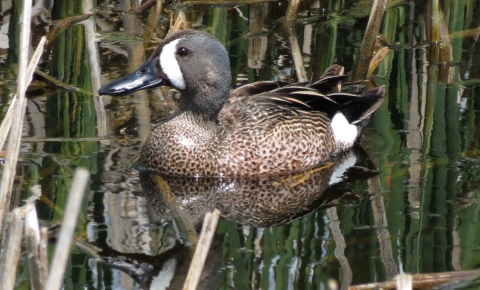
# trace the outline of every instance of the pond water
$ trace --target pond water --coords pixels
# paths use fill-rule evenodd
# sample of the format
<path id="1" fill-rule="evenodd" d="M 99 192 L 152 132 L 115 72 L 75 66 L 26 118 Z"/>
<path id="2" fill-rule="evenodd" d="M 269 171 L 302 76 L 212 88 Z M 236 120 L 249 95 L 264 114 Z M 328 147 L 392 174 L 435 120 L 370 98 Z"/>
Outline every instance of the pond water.
<path id="1" fill-rule="evenodd" d="M 22 206 L 26 200 L 34 201 L 42 224 L 53 225 L 61 220 L 75 169 L 80 166 L 89 169 L 91 177 L 76 231 L 76 239 L 93 246 L 107 263 L 102 263 L 82 247 L 73 247 L 64 280 L 64 289 L 164 289 L 179 289 L 183 284 L 193 249 L 191 245 L 205 212 L 217 207 L 223 211 L 199 289 L 328 289 L 329 278 L 338 281 L 342 290 L 357 284 L 386 281 L 401 272 L 428 273 L 477 269 L 480 258 L 480 149 L 480 20 L 480 2 L 475 0 L 446 0 L 441 2 L 440 19 L 432 19 L 432 1 L 389 1 L 381 27 L 382 43 L 391 50 L 372 73 L 367 87 L 386 85 L 387 98 L 370 121 L 358 148 L 321 169 L 268 179 L 179 179 L 141 174 L 130 166 L 144 141 L 156 124 L 167 118 L 176 108 L 179 93 L 163 88 L 141 91 L 125 97 L 96 96 L 99 86 L 133 71 L 148 57 L 180 14 L 191 27 L 213 33 L 229 51 L 234 85 L 261 80 L 298 80 L 299 76 L 315 79 L 332 63 L 343 65 L 348 73 L 354 70 L 373 1 L 351 0 L 314 0 L 302 2 L 294 31 L 282 28 L 288 1 L 243 4 L 191 5 L 192 1 L 164 3 L 160 17 L 151 12 L 133 13 L 140 1 L 95 1 L 94 5 L 80 1 L 35 1 L 32 34 L 33 49 L 44 34 L 50 39 L 38 69 L 62 83 L 54 86 L 38 74 L 29 90 L 26 118 L 12 206 Z M 20 0 L 2 0 L 0 19 L 0 121 L 14 93 L 18 57 Z M 24 254 L 17 273 L 17 289 L 29 289 L 31 284 Z M 89 7 L 94 7 L 92 18 L 80 15 L 92 12 Z"/>

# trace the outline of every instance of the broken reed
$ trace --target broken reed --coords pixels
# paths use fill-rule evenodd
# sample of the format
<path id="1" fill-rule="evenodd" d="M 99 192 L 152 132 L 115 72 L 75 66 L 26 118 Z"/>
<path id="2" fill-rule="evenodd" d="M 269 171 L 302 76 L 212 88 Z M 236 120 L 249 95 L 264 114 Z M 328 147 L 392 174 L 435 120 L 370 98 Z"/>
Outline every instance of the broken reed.
<path id="1" fill-rule="evenodd" d="M 65 212 L 60 230 L 55 248 L 54 254 L 49 272 L 47 272 L 48 267 L 47 254 L 48 234 L 46 228 L 39 229 L 39 225 L 35 206 L 31 203 L 19 208 L 15 208 L 12 213 L 9 225 L 9 234 L 2 252 L 2 258 L 0 262 L 0 284 L 4 290 L 14 289 L 15 284 L 16 272 L 21 250 L 23 237 L 25 237 L 27 247 L 27 251 L 30 273 L 31 288 L 35 290 L 50 289 L 60 289 L 61 287 L 77 221 L 89 177 L 89 172 L 83 168 L 78 168 L 75 173 L 73 181 L 69 191 L 69 195 Z"/>
<path id="2" fill-rule="evenodd" d="M 204 218 L 202 229 L 196 248 L 183 289 L 184 290 L 194 290 L 196 289 L 210 248 L 220 215 L 220 211 L 216 209 L 212 212 L 207 212 Z"/>
<path id="3" fill-rule="evenodd" d="M 25 0 L 23 3 L 21 22 L 25 25 L 21 25 L 20 39 L 19 62 L 16 98 L 14 113 L 9 126 L 5 129 L 10 131 L 6 157 L 0 187 L 0 237 L 3 237 L 4 223 L 4 219 L 8 213 L 7 209 L 9 207 L 18 158 L 23 122 L 25 111 L 26 100 L 25 95 L 26 89 L 28 85 L 27 69 L 28 61 L 28 53 L 30 45 L 30 24 L 32 4 L 32 0 Z M 10 130 L 7 129 L 11 126 Z"/>
<path id="4" fill-rule="evenodd" d="M 375 0 L 373 4 L 371 14 L 367 26 L 358 58 L 358 60 L 354 75 L 354 80 L 362 80 L 366 79 L 369 66 L 372 58 L 376 40 L 379 32 L 385 9 L 387 0 Z"/>

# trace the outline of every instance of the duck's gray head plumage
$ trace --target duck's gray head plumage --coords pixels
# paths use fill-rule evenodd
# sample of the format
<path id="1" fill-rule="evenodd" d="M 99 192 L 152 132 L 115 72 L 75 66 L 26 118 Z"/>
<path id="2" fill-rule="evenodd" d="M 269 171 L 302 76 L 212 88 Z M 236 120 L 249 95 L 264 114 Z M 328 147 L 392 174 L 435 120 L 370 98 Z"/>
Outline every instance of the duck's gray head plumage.
<path id="1" fill-rule="evenodd" d="M 201 115 L 215 118 L 229 95 L 231 84 L 231 73 L 229 59 L 226 49 L 215 37 L 205 32 L 190 30 L 184 30 L 173 34 L 164 40 L 154 52 L 148 61 L 132 74 L 108 84 L 100 89 L 100 94 L 121 95 L 131 93 L 135 91 L 164 85 L 173 87 L 180 91 L 181 96 L 180 111 L 191 110 L 196 111 Z"/>

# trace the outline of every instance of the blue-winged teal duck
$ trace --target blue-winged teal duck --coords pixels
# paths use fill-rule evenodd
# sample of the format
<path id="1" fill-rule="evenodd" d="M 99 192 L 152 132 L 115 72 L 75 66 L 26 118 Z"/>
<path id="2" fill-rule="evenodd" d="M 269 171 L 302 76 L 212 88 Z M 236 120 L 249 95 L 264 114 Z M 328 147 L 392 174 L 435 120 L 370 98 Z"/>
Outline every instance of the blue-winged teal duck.
<path id="1" fill-rule="evenodd" d="M 140 160 L 143 166 L 151 171 L 173 175 L 204 176 L 276 174 L 294 171 L 315 166 L 325 161 L 331 156 L 352 146 L 373 112 L 380 106 L 384 97 L 384 87 L 372 89 L 360 96 L 340 92 L 341 82 L 345 77 L 341 66 L 331 66 L 320 79 L 314 82 L 293 84 L 281 81 L 258 82 L 243 86 L 231 91 L 231 72 L 227 51 L 217 39 L 202 31 L 184 30 L 171 35 L 162 42 L 146 63 L 133 73 L 103 86 L 99 94 L 124 95 L 139 90 L 163 85 L 172 87 L 180 91 L 180 102 L 178 110 L 166 121 L 157 127 L 143 145 Z"/>

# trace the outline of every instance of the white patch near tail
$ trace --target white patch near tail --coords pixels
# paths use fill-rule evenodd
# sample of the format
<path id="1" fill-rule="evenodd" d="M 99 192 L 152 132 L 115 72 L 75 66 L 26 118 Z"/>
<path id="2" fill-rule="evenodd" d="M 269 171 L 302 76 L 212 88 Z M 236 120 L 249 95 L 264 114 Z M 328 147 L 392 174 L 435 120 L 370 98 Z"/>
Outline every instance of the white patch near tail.
<path id="1" fill-rule="evenodd" d="M 354 166 L 357 160 L 356 156 L 352 153 L 351 155 L 336 168 L 331 176 L 329 181 L 329 185 L 331 185 L 339 182 L 342 181 L 344 173 L 351 167 Z"/>
<path id="2" fill-rule="evenodd" d="M 337 112 L 332 120 L 331 125 L 332 130 L 337 143 L 343 143 L 349 146 L 352 146 L 354 142 L 357 137 L 358 132 L 358 128 L 354 125 L 349 123 L 345 116 L 341 112 Z"/>
<path id="3" fill-rule="evenodd" d="M 177 49 L 176 46 L 181 39 L 176 40 L 172 41 L 163 47 L 162 51 L 159 57 L 159 62 L 160 66 L 164 72 L 167 76 L 172 85 L 176 88 L 181 90 L 185 89 L 185 83 L 184 78 L 177 61 L 176 54 Z"/>

